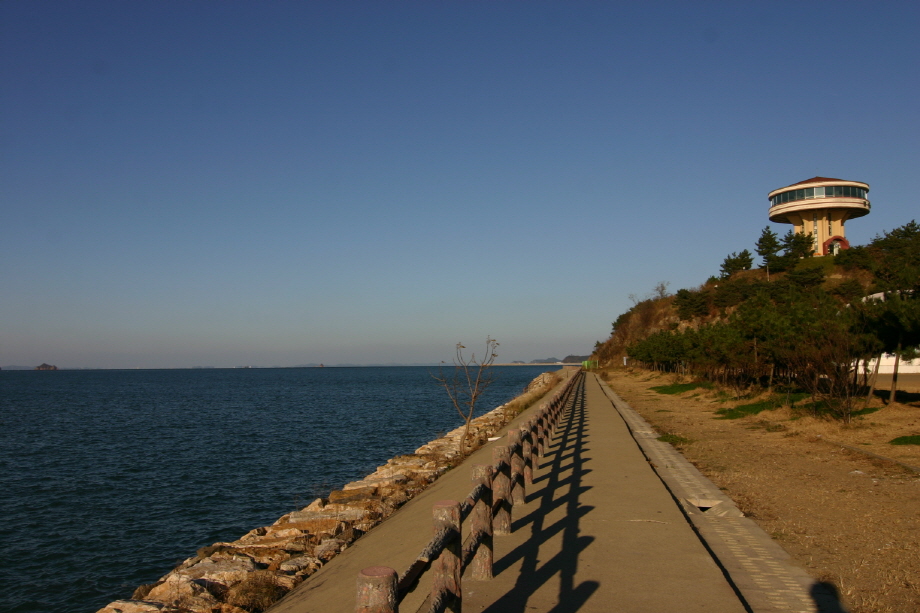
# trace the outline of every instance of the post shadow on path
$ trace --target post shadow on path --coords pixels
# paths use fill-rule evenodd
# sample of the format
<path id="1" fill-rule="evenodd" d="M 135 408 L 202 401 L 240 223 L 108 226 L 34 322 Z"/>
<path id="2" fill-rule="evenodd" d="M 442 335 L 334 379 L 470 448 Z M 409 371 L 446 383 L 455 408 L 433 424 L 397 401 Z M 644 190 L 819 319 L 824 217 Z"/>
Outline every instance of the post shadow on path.
<path id="1" fill-rule="evenodd" d="M 513 522 L 513 531 L 523 530 L 530 526 L 530 537 L 523 543 L 497 560 L 494 567 L 495 576 L 507 571 L 520 560 L 522 564 L 515 585 L 511 590 L 485 609 L 484 613 L 524 613 L 529 597 L 558 574 L 559 590 L 556 604 L 549 613 L 573 613 L 579 610 L 599 587 L 599 582 L 587 581 L 575 585 L 579 554 L 594 541 L 594 537 L 579 535 L 579 522 L 595 508 L 581 503 L 580 496 L 591 487 L 582 484 L 584 476 L 591 471 L 585 465 L 592 459 L 585 454 L 587 447 L 584 377 L 567 400 L 563 420 L 544 459 L 548 460 L 541 466 L 550 470 L 533 481 L 542 484 L 542 489 L 528 495 L 528 503 L 539 500 L 541 504 L 527 515 Z M 541 562 L 540 547 L 561 533 L 562 543 L 557 554 Z M 564 515 L 555 521 L 549 515 L 557 510 L 564 506 Z M 567 477 L 561 475 L 569 470 Z"/>

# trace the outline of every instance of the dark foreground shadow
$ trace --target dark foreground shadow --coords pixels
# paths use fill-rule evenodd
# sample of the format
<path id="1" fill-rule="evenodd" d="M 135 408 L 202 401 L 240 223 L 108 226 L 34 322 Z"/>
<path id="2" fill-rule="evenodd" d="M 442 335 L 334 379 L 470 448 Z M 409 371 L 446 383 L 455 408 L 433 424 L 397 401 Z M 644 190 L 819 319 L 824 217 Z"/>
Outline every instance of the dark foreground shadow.
<path id="1" fill-rule="evenodd" d="M 839 599 L 839 594 L 836 586 L 829 582 L 817 582 L 810 587 L 810 594 L 812 599 L 816 606 L 817 613 L 847 613 Z"/>
<path id="2" fill-rule="evenodd" d="M 895 401 L 902 404 L 911 404 L 920 403 L 920 393 L 906 391 L 898 389 L 895 394 Z M 874 390 L 874 396 L 881 399 L 887 406 L 890 395 L 890 386 L 889 389 L 882 390 L 878 389 Z"/>
<path id="3" fill-rule="evenodd" d="M 562 422 L 558 428 L 549 472 L 540 479 L 546 483 L 530 500 L 541 500 L 539 507 L 515 522 L 513 530 L 524 529 L 530 524 L 531 534 L 527 541 L 495 562 L 494 571 L 496 576 L 520 561 L 521 571 L 512 589 L 484 610 L 485 613 L 521 613 L 534 610 L 526 604 L 536 590 L 558 575 L 559 591 L 555 605 L 546 611 L 550 613 L 574 613 L 580 610 L 600 585 L 594 581 L 585 581 L 578 585 L 574 584 L 580 553 L 593 542 L 594 538 L 579 535 L 580 519 L 592 511 L 594 507 L 580 504 L 580 496 L 589 488 L 582 485 L 583 478 L 590 471 L 584 464 L 591 459 L 585 456 L 587 435 L 586 428 L 584 378 L 569 397 Z M 543 544 L 562 533 L 562 549 L 550 559 L 540 559 L 540 549 Z M 551 524 L 549 515 L 561 507 L 565 508 L 565 516 Z"/>

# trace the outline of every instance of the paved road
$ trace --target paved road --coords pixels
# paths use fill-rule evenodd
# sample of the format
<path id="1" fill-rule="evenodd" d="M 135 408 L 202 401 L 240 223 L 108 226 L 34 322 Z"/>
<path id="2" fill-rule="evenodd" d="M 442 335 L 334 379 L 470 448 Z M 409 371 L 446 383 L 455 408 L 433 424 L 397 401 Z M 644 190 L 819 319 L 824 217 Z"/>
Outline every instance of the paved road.
<path id="1" fill-rule="evenodd" d="M 486 582 L 463 581 L 463 610 L 496 613 L 537 612 L 600 612 L 659 613 L 668 611 L 720 613 L 815 610 L 807 591 L 809 581 L 804 572 L 789 565 L 788 556 L 680 456 L 669 446 L 656 441 L 650 427 L 592 374 L 580 381 L 570 399 L 549 451 L 539 463 L 525 504 L 514 508 L 512 535 L 495 538 L 495 578 Z M 380 564 L 404 571 L 430 538 L 431 505 L 443 499 L 463 500 L 470 488 L 469 464 L 491 464 L 491 445 L 474 453 L 465 464 L 451 471 L 301 585 L 271 611 L 275 613 L 353 612 L 356 575 L 361 568 Z M 423 607 L 428 583 L 424 580 L 406 599 L 399 610 L 413 613 Z"/>

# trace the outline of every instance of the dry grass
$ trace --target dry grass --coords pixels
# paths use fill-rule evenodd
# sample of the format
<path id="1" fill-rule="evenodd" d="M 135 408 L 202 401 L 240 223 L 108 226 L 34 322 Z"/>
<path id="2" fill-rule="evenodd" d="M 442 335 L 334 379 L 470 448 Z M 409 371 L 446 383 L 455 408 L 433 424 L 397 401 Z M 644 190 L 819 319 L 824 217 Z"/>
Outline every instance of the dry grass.
<path id="1" fill-rule="evenodd" d="M 228 591 L 226 599 L 227 603 L 253 613 L 260 613 L 266 610 L 281 598 L 285 594 L 285 590 L 276 583 L 273 573 L 266 571 L 257 571 L 252 573 L 240 583 L 234 586 Z"/>

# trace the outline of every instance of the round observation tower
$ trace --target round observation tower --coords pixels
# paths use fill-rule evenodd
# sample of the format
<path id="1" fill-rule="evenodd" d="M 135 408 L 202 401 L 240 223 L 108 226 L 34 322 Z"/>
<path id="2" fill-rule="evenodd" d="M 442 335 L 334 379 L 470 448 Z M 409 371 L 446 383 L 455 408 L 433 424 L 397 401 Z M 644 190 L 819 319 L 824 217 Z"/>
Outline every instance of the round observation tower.
<path id="1" fill-rule="evenodd" d="M 815 255 L 835 254 L 841 249 L 849 249 L 849 244 L 845 237 L 844 225 L 847 220 L 867 215 L 872 208 L 868 199 L 869 184 L 861 182 L 822 177 L 815 177 L 807 180 L 771 191 L 768 195 L 770 202 L 769 218 L 771 222 L 792 224 L 796 232 L 805 234 L 811 233 L 814 240 Z"/>

